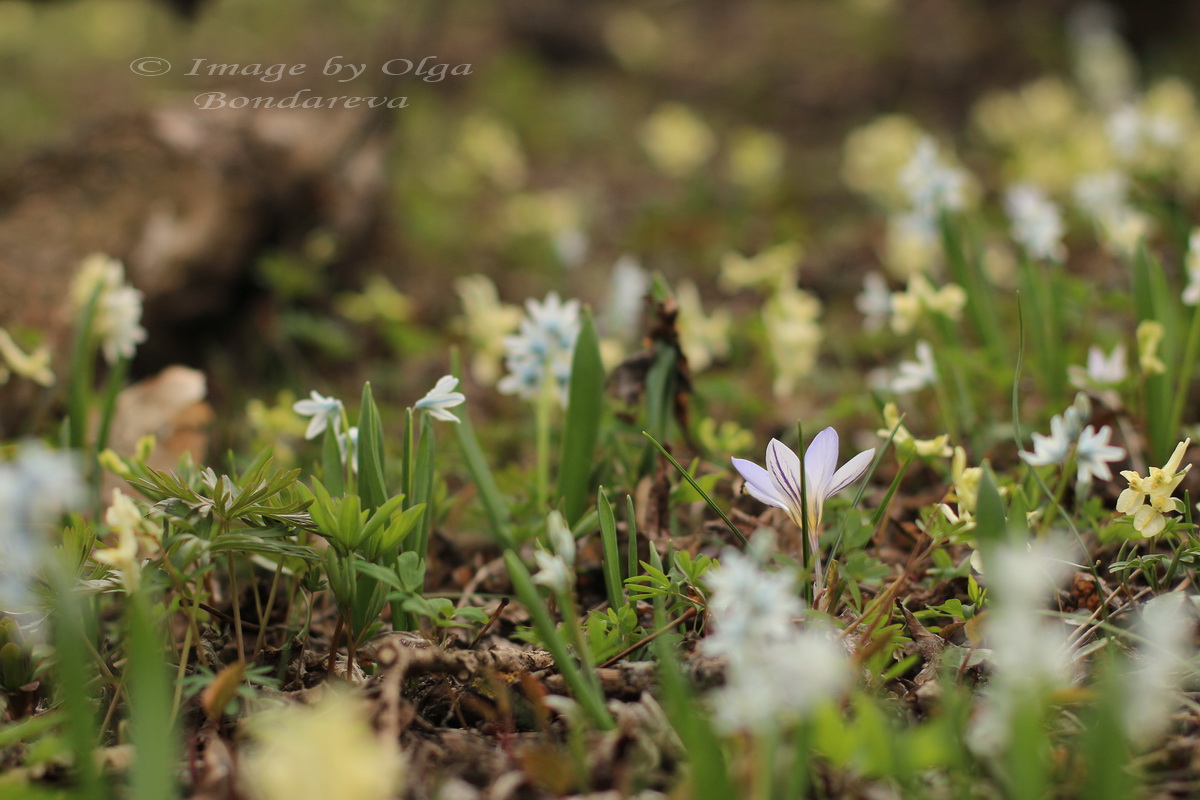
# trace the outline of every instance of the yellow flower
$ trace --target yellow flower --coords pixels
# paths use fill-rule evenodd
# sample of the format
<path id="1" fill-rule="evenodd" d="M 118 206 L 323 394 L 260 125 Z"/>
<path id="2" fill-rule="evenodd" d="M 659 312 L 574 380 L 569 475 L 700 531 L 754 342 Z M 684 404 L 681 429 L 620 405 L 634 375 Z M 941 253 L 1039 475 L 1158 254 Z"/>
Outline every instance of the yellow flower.
<path id="1" fill-rule="evenodd" d="M 135 592 L 140 586 L 140 564 L 138 560 L 139 543 L 138 538 L 139 534 L 157 543 L 161 533 L 158 527 L 146 519 L 134 500 L 117 489 L 113 489 L 112 504 L 106 512 L 105 521 L 109 528 L 119 536 L 117 546 L 93 552 L 92 558 L 96 561 L 114 568 L 121 574 L 125 589 L 129 592 Z"/>
<path id="2" fill-rule="evenodd" d="M 778 398 L 791 394 L 802 380 L 810 376 L 817 363 L 820 345 L 824 335 L 819 322 L 822 306 L 819 300 L 812 294 L 796 288 L 789 287 L 777 291 L 768 301 L 762 313 L 767 337 L 775 368 L 773 392 Z"/>
<path id="3" fill-rule="evenodd" d="M 669 177 L 682 178 L 692 173 L 711 158 L 716 149 L 716 139 L 707 125 L 690 110 L 682 105 L 673 103 L 662 106 L 642 125 L 640 136 L 641 144 L 656 167 Z"/>
<path id="4" fill-rule="evenodd" d="M 50 367 L 50 350 L 44 344 L 28 354 L 22 351 L 7 331 L 0 327 L 0 384 L 6 383 L 10 371 L 45 387 L 52 386 L 56 378 Z"/>
<path id="5" fill-rule="evenodd" d="M 847 138 L 844 146 L 842 176 L 843 180 L 851 189 L 874 199 L 886 208 L 898 208 L 904 205 L 906 197 L 899 184 L 899 174 L 910 159 L 922 134 L 920 127 L 909 117 L 895 114 L 881 117 L 853 131 Z"/>
<path id="6" fill-rule="evenodd" d="M 732 326 L 732 318 L 727 310 L 718 310 L 708 313 L 704 311 L 699 291 L 694 282 L 686 280 L 677 286 L 675 295 L 679 310 L 677 321 L 681 347 L 692 371 L 699 372 L 710 366 L 714 361 L 726 358 L 730 351 L 729 337 Z"/>
<path id="7" fill-rule="evenodd" d="M 940 289 L 935 289 L 923 275 L 915 275 L 910 280 L 906 291 L 892 294 L 892 315 L 891 324 L 894 332 L 901 335 L 911 332 L 917 323 L 926 312 L 938 313 L 952 320 L 958 320 L 966 303 L 966 294 L 964 289 L 956 284 L 948 283 Z"/>
<path id="8" fill-rule="evenodd" d="M 1120 474 L 1127 479 L 1129 486 L 1119 496 L 1116 506 L 1118 512 L 1134 517 L 1134 528 L 1148 539 L 1161 533 L 1166 525 L 1165 513 L 1179 513 L 1183 511 L 1182 502 L 1172 496 L 1186 474 L 1192 468 L 1190 463 L 1180 471 L 1180 464 L 1190 442 L 1189 438 L 1178 444 L 1163 468 L 1151 467 L 1146 477 L 1128 469 Z"/>
<path id="9" fill-rule="evenodd" d="M 515 331 L 523 314 L 518 306 L 500 302 L 495 284 L 485 275 L 477 274 L 457 278 L 454 285 L 465 309 L 460 323 L 475 349 L 471 363 L 471 373 L 475 380 L 485 386 L 493 385 L 500 377 L 503 371 L 501 363 L 505 352 L 504 338 Z"/>
<path id="10" fill-rule="evenodd" d="M 1147 375 L 1160 374 L 1166 371 L 1165 365 L 1158 356 L 1158 348 L 1165 335 L 1165 328 L 1161 323 L 1151 320 L 1144 320 L 1137 328 L 1136 335 L 1139 351 L 1139 362 L 1142 372 Z"/>
<path id="11" fill-rule="evenodd" d="M 797 266 L 803 255 L 803 249 L 794 242 L 786 242 L 762 251 L 754 256 L 744 256 L 732 250 L 725 253 L 721 261 L 719 285 L 723 291 L 730 293 L 747 288 L 789 288 L 795 283 Z"/>
<path id="12" fill-rule="evenodd" d="M 783 168 L 785 153 L 784 143 L 780 136 L 770 132 L 754 129 L 742 129 L 735 133 L 730 144 L 729 165 L 730 177 L 736 183 L 752 191 L 762 191 L 770 188 L 778 182 Z"/>
<path id="13" fill-rule="evenodd" d="M 942 434 L 930 439 L 916 439 L 900 421 L 901 417 L 896 404 L 890 402 L 883 408 L 884 426 L 877 430 L 877 434 L 885 439 L 891 436 L 897 453 L 905 453 L 911 449 L 918 457 L 927 458 L 950 457 L 953 452 L 948 443 L 948 434 Z"/>
<path id="14" fill-rule="evenodd" d="M 364 704 L 349 693 L 330 691 L 314 706 L 294 706 L 263 712 L 251 717 L 248 726 L 255 740 L 241 758 L 241 772 L 249 796 L 258 800 L 337 800 L 341 798 L 355 798 L 361 800 L 386 800 L 395 796 L 401 787 L 404 761 L 394 742 L 385 740 L 372 731 Z"/>

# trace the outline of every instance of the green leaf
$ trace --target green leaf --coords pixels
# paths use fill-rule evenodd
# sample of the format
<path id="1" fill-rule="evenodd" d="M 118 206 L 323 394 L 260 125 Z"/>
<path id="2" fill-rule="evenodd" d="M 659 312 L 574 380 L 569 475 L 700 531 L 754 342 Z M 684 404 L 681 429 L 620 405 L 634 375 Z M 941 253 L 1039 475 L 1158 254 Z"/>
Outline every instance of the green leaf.
<path id="1" fill-rule="evenodd" d="M 435 436 L 431 418 L 428 414 L 422 414 L 421 433 L 413 469 L 413 494 L 411 501 L 412 506 L 421 505 L 424 509 L 417 530 L 417 536 L 414 548 L 421 558 L 425 558 L 432 518 L 432 505 L 435 475 L 434 464 Z"/>
<path id="2" fill-rule="evenodd" d="M 741 542 L 745 545 L 746 539 L 739 529 L 732 522 L 716 502 L 703 489 L 695 479 L 670 454 L 651 434 L 643 430 L 643 434 L 691 485 L 700 496 L 720 517 Z"/>
<path id="3" fill-rule="evenodd" d="M 597 503 L 603 552 L 603 568 L 609 605 L 613 610 L 625 607 L 626 601 L 623 589 L 615 517 L 612 507 L 602 487 L 599 491 Z"/>
<path id="4" fill-rule="evenodd" d="M 573 525 L 583 513 L 590 493 L 589 478 L 592 471 L 603 411 L 605 376 L 599 346 L 599 340 L 590 310 L 585 308 L 582 326 L 574 349 L 560 462 L 557 492 L 562 499 L 562 510 L 569 524 Z"/>
<path id="5" fill-rule="evenodd" d="M 595 682 L 587 680 L 572 657 L 566 643 L 558 631 L 524 564 L 513 550 L 506 550 L 504 557 L 514 588 L 520 600 L 530 615 L 534 629 L 551 654 L 571 694 L 595 726 L 602 730 L 612 730 L 616 727 L 615 722 L 605 706 L 603 694 Z"/>
<path id="6" fill-rule="evenodd" d="M 476 437 L 468 415 L 465 411 L 460 414 L 461 422 L 455 426 L 455 431 L 466 465 L 484 508 L 495 542 L 506 546 L 512 544 L 510 513 Z"/>
<path id="7" fill-rule="evenodd" d="M 364 509 L 372 511 L 385 503 L 388 497 L 384 477 L 383 436 L 382 423 L 372 393 L 370 383 L 364 384 L 359 420 L 358 447 L 358 465 L 359 487 Z"/>

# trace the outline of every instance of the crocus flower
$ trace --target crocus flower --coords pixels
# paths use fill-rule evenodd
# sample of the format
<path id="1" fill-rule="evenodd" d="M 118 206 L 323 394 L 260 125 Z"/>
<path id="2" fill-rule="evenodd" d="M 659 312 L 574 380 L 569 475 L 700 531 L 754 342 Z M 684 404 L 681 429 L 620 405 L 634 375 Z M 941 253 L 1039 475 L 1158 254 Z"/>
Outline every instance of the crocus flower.
<path id="1" fill-rule="evenodd" d="M 808 506 L 807 513 L 810 532 L 820 525 L 824 502 L 863 475 L 873 458 L 874 447 L 859 453 L 841 467 L 837 469 L 838 435 L 832 427 L 827 427 L 816 436 L 805 453 L 803 470 Z M 803 527 L 803 507 L 800 485 L 801 468 L 799 456 L 777 439 L 772 439 L 767 448 L 765 469 L 747 460 L 732 458 L 733 465 L 745 480 L 748 493 L 756 499 L 768 505 L 783 509 L 797 525 Z"/>
<path id="2" fill-rule="evenodd" d="M 305 436 L 307 440 L 313 439 L 325 431 L 332 419 L 334 432 L 339 430 L 342 408 L 342 402 L 336 398 L 324 396 L 313 390 L 310 399 L 297 401 L 293 405 L 293 410 L 299 415 L 311 417 Z"/>
<path id="3" fill-rule="evenodd" d="M 433 417 L 440 420 L 457 423 L 461 421 L 452 413 L 448 409 L 461 405 L 465 400 L 465 394 L 455 391 L 459 379 L 447 374 L 439 379 L 434 388 L 415 404 L 416 408 L 425 410 Z"/>

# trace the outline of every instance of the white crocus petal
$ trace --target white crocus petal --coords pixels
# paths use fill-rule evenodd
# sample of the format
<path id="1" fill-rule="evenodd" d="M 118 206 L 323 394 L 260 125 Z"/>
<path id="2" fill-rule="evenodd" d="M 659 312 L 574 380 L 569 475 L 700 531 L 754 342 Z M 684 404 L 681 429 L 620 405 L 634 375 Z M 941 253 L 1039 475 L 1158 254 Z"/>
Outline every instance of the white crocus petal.
<path id="1" fill-rule="evenodd" d="M 463 393 L 455 391 L 459 379 L 449 374 L 439 379 L 434 388 L 415 404 L 416 408 L 426 410 L 430 415 L 439 420 L 457 423 L 461 421 L 452 413 L 448 409 L 461 405 L 466 399 Z"/>
<path id="2" fill-rule="evenodd" d="M 769 472 L 762 467 L 745 459 L 731 458 L 733 465 L 745 481 L 746 491 L 757 500 L 765 504 L 786 510 L 788 506 L 786 501 L 778 492 Z"/>
<path id="3" fill-rule="evenodd" d="M 856 455 L 834 473 L 829 485 L 825 491 L 825 497 L 827 498 L 841 491 L 863 475 L 872 462 L 875 452 L 873 447 Z"/>
<path id="4" fill-rule="evenodd" d="M 805 481 L 810 503 L 819 507 L 827 495 L 825 489 L 831 483 L 836 469 L 839 440 L 838 433 L 831 427 L 827 427 L 816 436 L 805 453 L 804 463 L 805 471 Z"/>
<path id="5" fill-rule="evenodd" d="M 311 440 L 325 431 L 332 419 L 335 432 L 339 429 L 342 406 L 341 401 L 335 398 L 324 396 L 313 390 L 309 399 L 297 401 L 293 405 L 293 411 L 300 415 L 312 417 L 305 433 L 305 438 Z"/>
<path id="6" fill-rule="evenodd" d="M 800 461 L 798 456 L 789 448 L 777 439 L 772 439 L 768 446 L 766 455 L 767 469 L 775 486 L 776 496 L 786 503 L 784 507 L 797 525 L 801 525 L 803 504 L 800 482 Z"/>

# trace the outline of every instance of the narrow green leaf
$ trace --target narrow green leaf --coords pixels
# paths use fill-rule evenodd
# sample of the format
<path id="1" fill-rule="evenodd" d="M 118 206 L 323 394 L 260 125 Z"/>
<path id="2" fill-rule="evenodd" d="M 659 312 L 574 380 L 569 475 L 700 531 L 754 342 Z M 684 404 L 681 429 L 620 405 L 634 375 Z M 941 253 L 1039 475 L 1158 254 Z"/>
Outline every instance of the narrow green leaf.
<path id="1" fill-rule="evenodd" d="M 643 434 L 691 485 L 695 490 L 720 517 L 741 542 L 745 546 L 746 540 L 742 533 L 717 504 L 700 486 L 696 481 L 649 432 L 643 430 Z"/>
<path id="2" fill-rule="evenodd" d="M 599 516 L 603 557 L 603 568 L 609 604 L 611 608 L 619 610 L 625 606 L 626 599 L 624 594 L 614 512 L 610 503 L 602 487 L 598 494 L 597 505 Z"/>
<path id="3" fill-rule="evenodd" d="M 698 800 L 735 800 L 739 795 L 734 789 L 719 739 L 707 715 L 703 713 L 702 708 L 677 661 L 673 646 L 676 636 L 668 634 L 658 638 L 653 644 L 659 666 L 658 673 L 664 711 L 684 746 L 691 766 L 691 794 Z"/>
<path id="4" fill-rule="evenodd" d="M 526 567 L 514 551 L 508 549 L 503 556 L 516 594 L 529 613 L 534 628 L 552 656 L 571 694 L 595 726 L 603 731 L 615 729 L 615 722 L 605 706 L 603 694 L 596 683 L 587 680 L 570 654 L 567 644 L 559 633 Z"/>
<path id="5" fill-rule="evenodd" d="M 585 308 L 582 326 L 574 349 L 566 415 L 559 466 L 558 494 L 562 499 L 562 510 L 569 524 L 574 524 L 583 513 L 590 493 L 589 480 L 592 470 L 603 410 L 605 376 L 599 346 L 599 340 L 590 310 Z"/>
<path id="6" fill-rule="evenodd" d="M 414 506 L 419 504 L 424 506 L 424 511 L 417 530 L 414 549 L 423 560 L 425 558 L 433 517 L 432 505 L 435 479 L 434 458 L 436 440 L 431 418 L 428 414 L 422 414 L 420 439 L 413 467 L 413 497 L 411 502 Z"/>
<path id="7" fill-rule="evenodd" d="M 383 432 L 382 424 L 369 382 L 364 384 L 358 427 L 358 462 L 359 492 L 365 509 L 373 511 L 385 502 L 388 496 L 384 479 Z"/>
<path id="8" fill-rule="evenodd" d="M 632 495 L 626 495 L 626 502 L 627 548 L 628 546 L 626 578 L 638 574 L 638 545 L 636 509 Z"/>
<path id="9" fill-rule="evenodd" d="M 130 705 L 131 739 L 138 757 L 134 760 L 132 780 L 132 797 L 136 800 L 168 800 L 179 795 L 175 774 L 175 765 L 179 754 L 176 736 L 171 723 L 172 709 L 171 687 L 159 632 L 159 622 L 143 595 L 136 593 L 129 598 L 127 611 L 129 627 L 128 686 Z"/>
<path id="10" fill-rule="evenodd" d="M 323 435 L 322 452 L 322 476 L 327 489 L 332 496 L 341 497 L 346 493 L 345 471 L 336 433 L 332 425 L 326 427 Z"/>
<path id="11" fill-rule="evenodd" d="M 476 437 L 468 415 L 464 410 L 460 415 L 461 422 L 454 426 L 457 439 L 472 480 L 476 487 L 495 540 L 502 545 L 512 544 L 509 509 L 500 492 Z"/>

